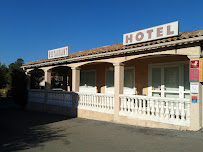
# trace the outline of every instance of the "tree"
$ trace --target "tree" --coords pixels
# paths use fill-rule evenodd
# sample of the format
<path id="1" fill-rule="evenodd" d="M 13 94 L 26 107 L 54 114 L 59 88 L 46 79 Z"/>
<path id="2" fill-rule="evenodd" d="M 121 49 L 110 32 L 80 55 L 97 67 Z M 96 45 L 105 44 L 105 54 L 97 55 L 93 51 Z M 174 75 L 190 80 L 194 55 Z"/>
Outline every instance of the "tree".
<path id="1" fill-rule="evenodd" d="M 27 89 L 27 85 L 25 72 L 22 71 L 17 69 L 14 69 L 11 74 L 12 81 L 11 86 L 12 94 L 15 101 L 15 103 L 23 108 L 26 106 L 27 102 L 27 96 L 28 94 Z"/>
<path id="2" fill-rule="evenodd" d="M 10 87 L 11 89 L 12 79 L 11 75 L 14 69 L 21 71 L 23 71 L 23 69 L 21 67 L 24 62 L 24 60 L 20 58 L 18 58 L 15 62 L 10 64 L 8 68 L 8 72 L 6 76 L 7 78 L 7 85 L 9 89 Z"/>
<path id="3" fill-rule="evenodd" d="M 20 58 L 16 60 L 16 62 L 10 64 L 9 67 L 9 75 L 8 75 L 11 87 L 12 94 L 16 104 L 17 104 L 23 108 L 24 108 L 27 103 L 27 94 L 28 96 L 27 87 L 26 75 L 25 73 L 21 67 L 24 62 L 23 59 Z"/>
<path id="4" fill-rule="evenodd" d="M 1 61 L 0 63 L 0 89 L 3 88 L 5 88 L 7 84 L 7 77 L 8 69 L 5 64 L 1 64 Z"/>
<path id="5" fill-rule="evenodd" d="M 31 88 L 34 89 L 40 89 L 41 88 L 40 84 L 44 79 L 44 71 L 39 69 L 34 69 L 36 70 L 31 71 Z"/>

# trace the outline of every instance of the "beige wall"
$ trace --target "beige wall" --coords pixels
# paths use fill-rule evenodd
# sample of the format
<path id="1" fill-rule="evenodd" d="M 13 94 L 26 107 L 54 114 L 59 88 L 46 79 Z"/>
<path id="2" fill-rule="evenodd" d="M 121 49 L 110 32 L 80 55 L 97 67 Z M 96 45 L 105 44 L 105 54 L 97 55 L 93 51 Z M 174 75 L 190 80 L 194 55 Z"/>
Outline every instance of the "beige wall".
<path id="1" fill-rule="evenodd" d="M 112 114 L 103 113 L 99 112 L 86 110 L 80 109 L 78 109 L 77 114 L 78 117 L 83 118 L 98 120 L 107 121 L 112 121 L 110 122 L 114 121 L 114 115 Z"/>
<path id="2" fill-rule="evenodd" d="M 142 95 L 148 95 L 148 65 L 151 64 L 169 62 L 188 61 L 189 63 L 189 58 L 188 60 L 187 56 L 182 56 L 174 55 L 172 56 L 162 56 L 154 57 L 156 56 L 151 57 L 139 58 L 124 62 L 126 68 L 127 67 L 134 67 L 135 71 L 135 94 Z M 100 93 L 105 93 L 105 77 L 106 69 L 110 68 L 111 66 L 113 69 L 113 65 L 109 63 L 91 63 L 93 64 L 88 64 L 81 66 L 81 71 L 86 70 L 95 70 L 96 72 L 96 82 L 97 92 Z"/>
<path id="3" fill-rule="evenodd" d="M 170 62 L 187 61 L 189 62 L 189 58 L 188 60 L 187 56 L 162 56 L 158 57 L 154 57 L 148 58 L 150 57 L 145 58 L 141 58 L 132 60 L 125 62 L 124 61 L 125 67 L 129 67 L 131 66 L 135 67 L 135 93 L 139 95 L 148 95 L 148 65 L 151 64 L 159 63 Z"/>
<path id="4" fill-rule="evenodd" d="M 109 63 L 92 63 L 94 64 L 89 64 L 82 66 L 81 67 L 81 71 L 86 70 L 95 70 L 96 72 L 96 81 L 97 93 L 105 93 L 105 70 L 111 67 L 113 68 L 113 65 Z"/>

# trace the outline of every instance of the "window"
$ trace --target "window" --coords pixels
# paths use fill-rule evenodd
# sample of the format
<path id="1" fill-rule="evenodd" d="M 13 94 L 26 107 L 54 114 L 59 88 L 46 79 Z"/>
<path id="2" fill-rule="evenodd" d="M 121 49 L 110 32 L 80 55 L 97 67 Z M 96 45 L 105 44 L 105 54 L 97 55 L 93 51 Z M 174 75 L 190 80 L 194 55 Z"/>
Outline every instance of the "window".
<path id="1" fill-rule="evenodd" d="M 135 89 L 134 85 L 135 87 L 134 83 L 135 85 L 134 81 L 135 83 L 134 79 L 135 81 L 134 72 L 134 68 L 128 67 L 127 66 L 124 70 L 124 87 L 123 94 L 135 94 Z"/>
<path id="2" fill-rule="evenodd" d="M 163 97 L 176 98 L 190 98 L 190 93 L 189 74 L 189 66 L 188 62 L 180 62 L 176 63 L 155 64 L 151 65 L 150 64 L 149 71 L 149 96 Z"/>
<path id="3" fill-rule="evenodd" d="M 161 68 L 153 68 L 152 71 L 152 82 L 153 90 L 160 90 L 161 82 Z"/>
<path id="4" fill-rule="evenodd" d="M 165 86 L 165 90 L 170 91 L 178 91 L 179 89 L 179 67 L 165 67 L 164 70 L 164 78 Z"/>
<path id="5" fill-rule="evenodd" d="M 124 70 L 124 88 L 123 93 L 126 94 L 135 94 L 134 79 L 135 79 L 134 76 L 134 68 L 130 67 L 126 67 Z M 114 94 L 114 69 L 107 69 L 106 72 L 106 84 L 105 93 L 110 94 Z"/>
<path id="6" fill-rule="evenodd" d="M 106 79 L 106 84 L 104 85 L 106 85 L 105 89 L 105 93 L 108 94 L 114 94 L 114 69 L 107 69 L 106 72 L 106 77 L 105 81 Z"/>
<path id="7" fill-rule="evenodd" d="M 87 92 L 96 93 L 96 90 L 95 81 L 96 83 L 95 78 L 95 71 L 81 71 L 80 74 L 80 92 Z"/>

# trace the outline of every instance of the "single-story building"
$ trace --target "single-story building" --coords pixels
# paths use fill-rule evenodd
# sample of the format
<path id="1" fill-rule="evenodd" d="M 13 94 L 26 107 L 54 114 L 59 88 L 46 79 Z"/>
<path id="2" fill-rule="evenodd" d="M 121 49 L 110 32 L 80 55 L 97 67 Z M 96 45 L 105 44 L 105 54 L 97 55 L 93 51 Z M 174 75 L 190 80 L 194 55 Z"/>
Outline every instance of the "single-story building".
<path id="1" fill-rule="evenodd" d="M 138 43 L 133 43 L 134 34 L 126 36 L 125 43 L 120 43 L 82 51 L 69 54 L 68 56 L 41 60 L 25 63 L 23 67 L 28 77 L 29 99 L 29 107 L 40 110 L 40 105 L 43 111 L 46 104 L 46 111 L 58 111 L 59 113 L 70 114 L 74 111 L 78 117 L 135 125 L 150 127 L 165 128 L 187 130 L 198 130 L 203 126 L 202 99 L 202 62 L 201 58 L 203 49 L 203 30 L 197 30 L 199 31 L 182 32 L 177 35 L 152 40 L 148 40 Z M 41 75 L 42 79 L 41 86 L 37 88 L 32 82 L 37 75 Z M 56 90 L 52 83 L 58 80 L 62 81 L 61 88 L 65 91 Z M 141 40 L 145 35 L 140 32 L 135 35 L 135 40 Z M 157 29 L 157 37 L 162 34 L 162 29 Z M 148 29 L 148 39 L 151 36 Z M 172 29 L 167 29 L 169 34 Z"/>

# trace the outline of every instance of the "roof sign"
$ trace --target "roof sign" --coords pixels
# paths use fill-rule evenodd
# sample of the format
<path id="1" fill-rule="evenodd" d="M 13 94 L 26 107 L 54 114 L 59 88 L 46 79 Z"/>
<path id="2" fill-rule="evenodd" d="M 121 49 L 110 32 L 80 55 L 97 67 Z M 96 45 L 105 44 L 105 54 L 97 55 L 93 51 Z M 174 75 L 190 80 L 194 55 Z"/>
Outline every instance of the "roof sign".
<path id="1" fill-rule="evenodd" d="M 59 48 L 51 50 L 48 51 L 48 59 L 56 58 L 68 56 L 69 54 L 69 46 L 67 46 L 65 47 Z"/>
<path id="2" fill-rule="evenodd" d="M 158 39 L 160 39 L 173 36 L 177 36 L 179 33 L 179 23 L 180 22 L 177 21 L 173 22 L 161 25 L 138 31 L 124 34 L 123 37 L 123 45 L 127 45 L 139 43 L 143 42 L 150 41 Z"/>

